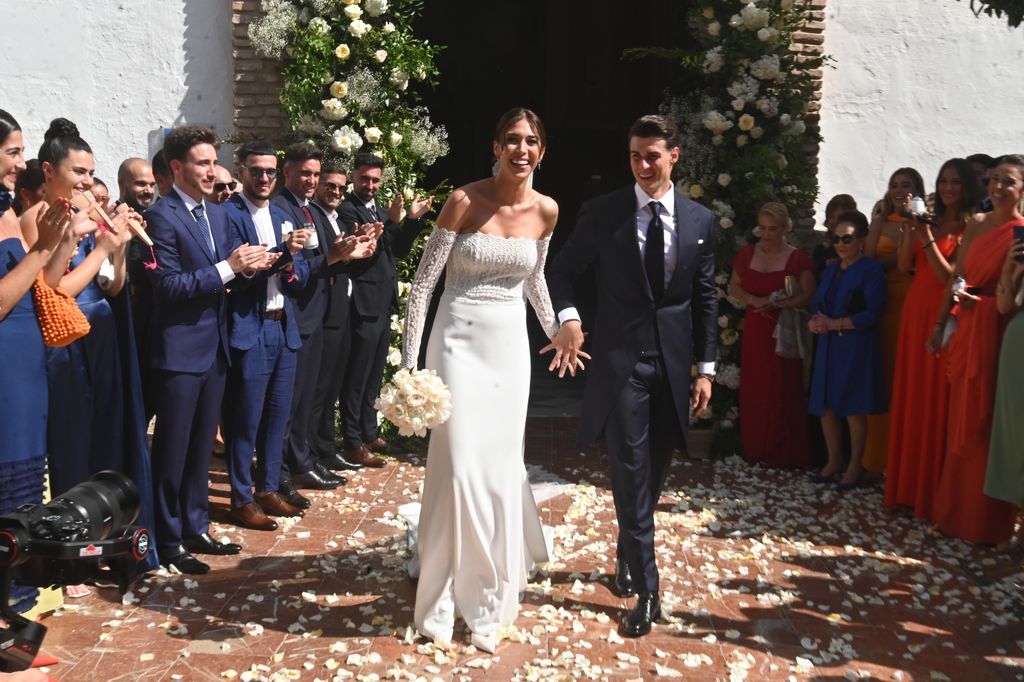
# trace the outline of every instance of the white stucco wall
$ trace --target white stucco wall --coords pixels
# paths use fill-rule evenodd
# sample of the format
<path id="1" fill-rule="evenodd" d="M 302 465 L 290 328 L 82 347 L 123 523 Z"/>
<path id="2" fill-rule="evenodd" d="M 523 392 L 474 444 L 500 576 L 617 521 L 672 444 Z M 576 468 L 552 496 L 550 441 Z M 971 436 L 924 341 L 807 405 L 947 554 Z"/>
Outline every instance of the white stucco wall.
<path id="1" fill-rule="evenodd" d="M 933 191 L 938 168 L 948 158 L 982 152 L 995 156 L 1011 152 L 1024 153 L 1024 105 L 1019 94 L 1024 75 L 1024 27 L 1010 30 L 1004 20 L 974 16 L 965 0 L 828 0 L 826 7 L 825 51 L 835 60 L 824 76 L 821 121 L 823 140 L 820 156 L 819 225 L 825 202 L 836 193 L 851 193 L 866 213 L 885 192 L 891 171 L 908 165 L 922 172 L 928 191 Z"/>
<path id="2" fill-rule="evenodd" d="M 35 157 L 50 119 L 61 115 L 74 121 L 94 150 L 98 176 L 109 184 L 112 197 L 117 197 L 116 170 L 122 159 L 132 156 L 150 157 L 161 145 L 162 128 L 184 123 L 209 124 L 222 135 L 232 131 L 231 3 L 227 0 L 3 0 L 3 84 L 0 107 L 14 115 L 25 131 L 28 158 Z"/>

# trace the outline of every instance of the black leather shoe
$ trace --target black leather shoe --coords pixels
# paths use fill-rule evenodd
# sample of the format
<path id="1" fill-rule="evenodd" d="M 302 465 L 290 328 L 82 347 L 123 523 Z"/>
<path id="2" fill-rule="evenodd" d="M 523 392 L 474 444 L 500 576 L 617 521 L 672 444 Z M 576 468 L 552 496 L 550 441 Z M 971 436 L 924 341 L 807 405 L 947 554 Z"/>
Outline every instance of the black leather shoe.
<path id="1" fill-rule="evenodd" d="M 313 464 L 314 469 L 313 470 L 320 474 L 324 479 L 331 481 L 337 481 L 337 485 L 344 485 L 348 483 L 348 478 L 344 475 L 333 472 L 318 461 Z"/>
<path id="2" fill-rule="evenodd" d="M 182 573 L 197 575 L 208 573 L 210 569 L 209 565 L 197 559 L 188 552 L 184 547 L 180 547 L 181 552 L 171 555 L 161 555 L 161 564 L 170 569 L 172 566 Z"/>
<path id="3" fill-rule="evenodd" d="M 295 484 L 291 480 L 283 479 L 279 485 L 278 491 L 285 500 L 296 507 L 303 509 L 308 509 L 311 505 L 310 500 L 300 494 Z"/>
<path id="4" fill-rule="evenodd" d="M 314 469 L 310 471 L 292 476 L 291 481 L 296 487 L 305 489 L 326 490 L 334 489 L 340 485 L 340 481 L 336 482 L 336 478 L 327 479 Z"/>
<path id="5" fill-rule="evenodd" d="M 652 592 L 641 592 L 636 606 L 622 621 L 623 633 L 629 637 L 642 637 L 651 631 L 653 622 L 661 618 L 661 610 L 659 594 Z"/>
<path id="6" fill-rule="evenodd" d="M 333 470 L 358 470 L 364 467 L 362 465 L 348 460 L 339 452 L 321 459 L 320 463 L 328 469 Z"/>
<path id="7" fill-rule="evenodd" d="M 634 596 L 637 592 L 627 563 L 622 558 L 616 558 L 616 573 L 613 585 L 613 592 L 618 596 L 624 598 Z"/>
<path id="8" fill-rule="evenodd" d="M 184 546 L 189 552 L 199 554 L 222 555 L 233 555 L 238 554 L 241 550 L 241 545 L 233 543 L 226 543 L 218 541 L 207 533 L 197 536 L 185 538 L 183 542 Z"/>

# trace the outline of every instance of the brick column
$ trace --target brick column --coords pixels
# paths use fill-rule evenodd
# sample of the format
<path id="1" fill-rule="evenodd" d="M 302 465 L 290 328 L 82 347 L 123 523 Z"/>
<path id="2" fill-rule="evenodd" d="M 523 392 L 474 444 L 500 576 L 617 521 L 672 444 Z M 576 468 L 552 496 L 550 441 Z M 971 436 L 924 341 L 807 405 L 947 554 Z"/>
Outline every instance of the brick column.
<path id="1" fill-rule="evenodd" d="M 241 137 L 252 138 L 276 139 L 288 130 L 288 120 L 280 105 L 279 94 L 282 84 L 279 61 L 259 56 L 251 46 L 248 36 L 248 25 L 261 15 L 260 0 L 232 0 L 232 51 L 234 70 L 233 88 L 235 132 Z"/>
<path id="2" fill-rule="evenodd" d="M 809 20 L 802 30 L 795 34 L 793 49 L 800 53 L 802 59 L 820 58 L 824 52 L 825 8 L 826 0 L 810 0 L 811 11 Z M 820 122 L 821 92 L 823 69 L 818 68 L 808 71 L 814 80 L 815 88 L 805 121 L 808 132 L 808 138 L 803 147 L 812 168 L 817 172 L 820 146 L 815 140 L 820 132 Z M 798 227 L 808 228 L 813 226 L 813 211 L 801 211 L 801 217 L 798 221 Z"/>

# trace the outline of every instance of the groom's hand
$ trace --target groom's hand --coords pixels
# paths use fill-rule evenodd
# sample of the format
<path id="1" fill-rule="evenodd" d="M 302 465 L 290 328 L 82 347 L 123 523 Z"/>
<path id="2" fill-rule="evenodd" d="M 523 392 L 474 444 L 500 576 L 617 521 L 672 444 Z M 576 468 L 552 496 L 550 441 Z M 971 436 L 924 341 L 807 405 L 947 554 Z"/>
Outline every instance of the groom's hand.
<path id="1" fill-rule="evenodd" d="M 712 385 L 710 380 L 704 376 L 698 376 L 693 385 L 691 396 L 691 404 L 694 414 L 698 414 L 706 409 L 710 401 L 712 390 Z"/>
<path id="2" fill-rule="evenodd" d="M 581 370 L 585 368 L 580 358 L 590 360 L 590 356 L 581 350 L 584 342 L 584 334 L 579 320 L 567 320 L 560 328 L 550 343 L 539 351 L 542 354 L 554 349 L 555 353 L 549 366 L 549 371 L 554 371 L 557 367 L 559 378 L 563 378 L 567 370 L 573 377 L 577 368 Z"/>

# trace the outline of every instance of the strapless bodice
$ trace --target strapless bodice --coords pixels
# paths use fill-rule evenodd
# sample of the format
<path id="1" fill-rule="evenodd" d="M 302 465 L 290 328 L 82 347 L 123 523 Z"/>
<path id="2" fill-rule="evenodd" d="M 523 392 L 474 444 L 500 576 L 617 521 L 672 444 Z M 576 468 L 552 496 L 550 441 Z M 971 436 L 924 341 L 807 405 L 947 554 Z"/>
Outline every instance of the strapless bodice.
<path id="1" fill-rule="evenodd" d="M 462 301 L 485 303 L 522 303 L 525 299 L 523 282 L 534 270 L 538 262 L 539 246 L 546 246 L 547 239 L 541 242 L 527 238 L 506 237 L 480 232 L 456 234 L 447 263 L 444 296 Z"/>

